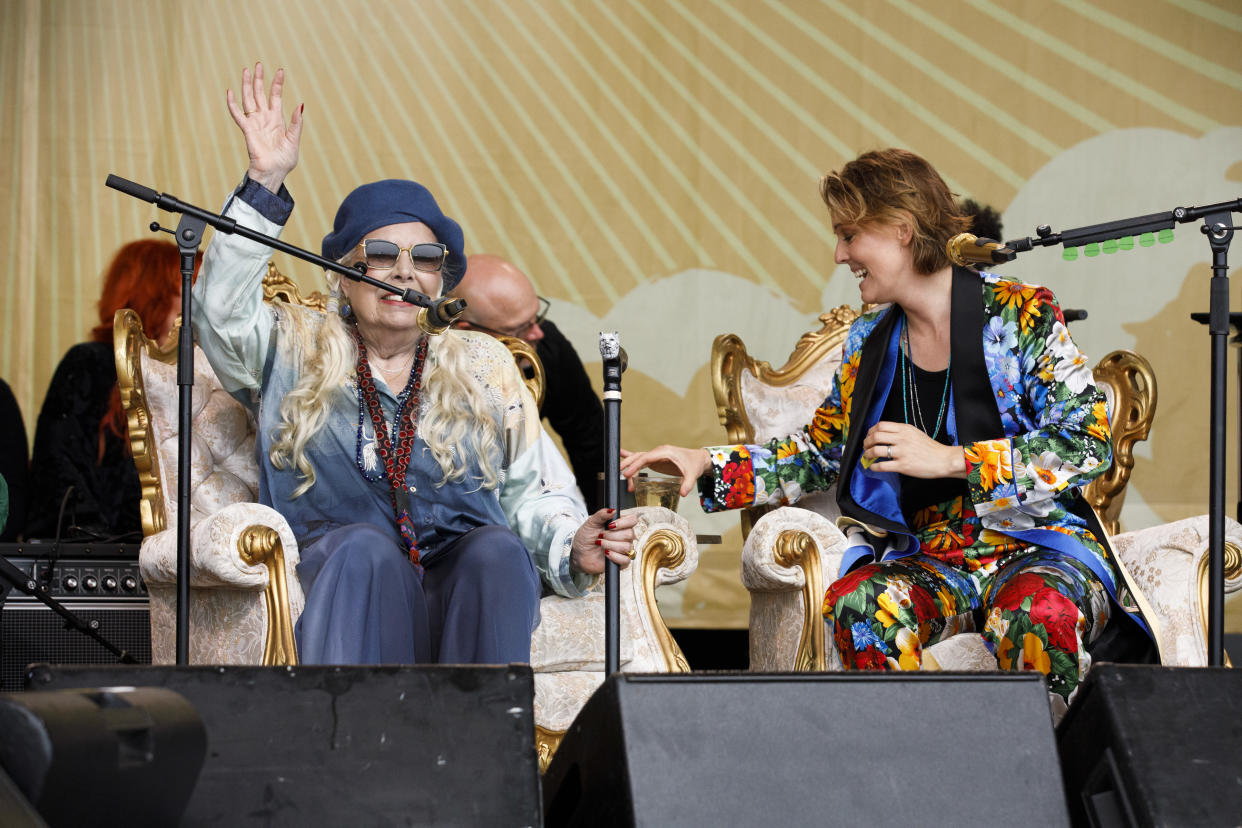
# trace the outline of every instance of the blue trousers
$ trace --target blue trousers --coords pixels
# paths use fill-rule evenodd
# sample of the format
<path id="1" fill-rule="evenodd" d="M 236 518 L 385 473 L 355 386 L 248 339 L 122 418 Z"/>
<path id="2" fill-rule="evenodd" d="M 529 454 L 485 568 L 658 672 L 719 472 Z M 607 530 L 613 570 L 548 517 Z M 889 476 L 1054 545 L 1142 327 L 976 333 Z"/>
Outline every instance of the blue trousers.
<path id="1" fill-rule="evenodd" d="M 421 583 L 405 552 L 393 541 L 391 532 L 369 524 L 354 524 L 331 531 L 305 549 L 297 571 L 306 596 L 306 606 L 295 627 L 300 662 L 324 664 L 501 664 L 529 662 L 531 634 L 539 620 L 540 579 L 521 540 L 505 526 L 477 527 L 446 546 L 427 563 Z"/>

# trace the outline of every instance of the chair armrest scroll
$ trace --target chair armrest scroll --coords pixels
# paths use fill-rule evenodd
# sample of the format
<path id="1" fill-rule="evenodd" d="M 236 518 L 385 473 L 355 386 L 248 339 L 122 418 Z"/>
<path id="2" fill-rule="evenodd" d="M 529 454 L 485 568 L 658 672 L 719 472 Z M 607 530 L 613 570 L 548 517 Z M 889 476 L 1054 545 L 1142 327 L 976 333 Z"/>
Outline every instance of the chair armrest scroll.
<path id="1" fill-rule="evenodd" d="M 822 613 L 822 601 L 827 584 L 834 579 L 845 548 L 845 537 L 831 521 L 819 514 L 794 507 L 782 507 L 762 516 L 743 545 L 742 580 L 751 593 L 750 638 L 750 665 L 754 671 L 826 670 L 829 658 Z"/>
<path id="2" fill-rule="evenodd" d="M 248 561 L 242 553 L 242 542 L 245 535 L 247 548 L 253 546 L 251 527 L 265 528 L 274 532 L 283 549 L 287 569 L 295 567 L 299 561 L 296 540 L 286 520 L 275 509 L 255 503 L 234 503 L 198 522 L 191 529 L 191 569 L 190 586 L 198 588 L 222 587 L 260 591 L 268 586 L 269 575 L 265 559 L 252 557 Z M 176 529 L 167 529 L 145 539 L 142 544 L 140 558 L 142 577 L 150 584 L 175 584 L 177 579 Z"/>
<path id="3" fill-rule="evenodd" d="M 696 538 L 687 521 L 675 512 L 663 507 L 638 507 L 639 520 L 635 530 L 635 558 L 630 568 L 634 573 L 629 582 L 637 615 L 649 636 L 654 638 L 664 659 L 666 669 L 671 672 L 689 672 L 690 667 L 662 617 L 656 601 L 656 587 L 678 583 L 689 577 L 697 567 L 699 557 Z"/>

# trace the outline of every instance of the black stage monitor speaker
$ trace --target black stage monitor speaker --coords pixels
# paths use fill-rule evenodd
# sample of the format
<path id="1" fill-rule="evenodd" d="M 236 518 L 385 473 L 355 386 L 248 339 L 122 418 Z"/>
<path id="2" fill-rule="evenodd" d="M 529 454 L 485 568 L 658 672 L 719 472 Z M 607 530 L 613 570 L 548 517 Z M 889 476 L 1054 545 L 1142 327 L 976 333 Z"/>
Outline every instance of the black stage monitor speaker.
<path id="1" fill-rule="evenodd" d="M 50 561 L 48 557 L 8 557 L 9 562 L 31 577 L 57 602 L 88 624 L 97 624 L 99 633 L 114 646 L 128 653 L 137 663 L 151 663 L 149 600 L 139 574 L 137 558 L 117 556 L 81 556 Z M 105 647 L 81 631 L 66 627 L 65 619 L 37 599 L 12 589 L 0 606 L 0 691 L 23 691 L 27 665 L 37 662 L 73 664 L 115 664 L 119 660 Z M 27 552 L 34 547 L 22 546 Z"/>
<path id="2" fill-rule="evenodd" d="M 162 826 L 178 824 L 202 767 L 206 746 L 205 726 L 192 705 L 181 695 L 163 688 L 116 687 L 0 694 L 0 767 L 49 826 L 73 828 L 95 825 Z"/>
<path id="3" fill-rule="evenodd" d="M 546 825 L 992 825 L 1032 819 L 1042 826 L 1068 825 L 1045 684 L 1037 674 L 861 673 L 771 675 L 712 673 L 646 676 L 620 674 L 610 677 L 585 705 L 559 747 L 543 780 Z"/>
<path id="4" fill-rule="evenodd" d="M 1076 824 L 1098 826 L 1234 826 L 1242 824 L 1242 670 L 1225 668 L 1166 668 L 1141 665 L 1096 664 L 1078 698 L 1058 729 L 1058 742 L 1070 808 Z"/>
<path id="5" fill-rule="evenodd" d="M 59 688 L 124 684 L 166 687 L 183 695 L 198 709 L 207 731 L 208 755 L 181 826 L 306 825 L 539 825 L 541 820 L 538 769 L 533 720 L 533 675 L 528 665 L 503 666 L 253 667 L 36 667 L 31 673 L 34 687 Z"/>

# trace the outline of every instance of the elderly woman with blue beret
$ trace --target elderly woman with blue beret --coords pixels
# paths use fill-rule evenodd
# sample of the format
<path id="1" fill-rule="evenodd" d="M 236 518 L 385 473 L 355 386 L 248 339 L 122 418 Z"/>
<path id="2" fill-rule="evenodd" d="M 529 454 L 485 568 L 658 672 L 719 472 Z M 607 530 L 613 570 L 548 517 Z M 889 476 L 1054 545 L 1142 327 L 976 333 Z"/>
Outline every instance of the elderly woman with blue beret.
<path id="1" fill-rule="evenodd" d="M 571 597 L 583 595 L 607 561 L 629 564 L 636 517 L 602 510 L 587 518 L 565 490 L 547 482 L 544 438 L 538 411 L 507 348 L 487 335 L 451 330 L 434 338 L 418 327 L 417 308 L 376 287 L 327 274 L 332 298 L 328 314 L 285 303 L 263 304 L 260 285 L 271 250 L 239 236 L 218 234 L 211 240 L 195 290 L 195 334 L 220 380 L 258 419 L 259 499 L 285 515 L 302 549 L 298 574 L 308 598 L 296 630 L 302 663 L 504 663 L 529 661 L 530 634 L 539 621 L 538 604 L 543 588 Z M 436 298 L 457 284 L 465 268 L 463 232 L 422 184 L 390 179 L 360 186 L 343 199 L 321 255 L 351 266 L 365 261 L 368 276 Z M 261 63 L 243 72 L 240 101 L 228 90 L 228 109 L 245 138 L 250 163 L 245 180 L 228 201 L 225 213 L 259 232 L 277 236 L 294 207 L 283 181 L 297 163 L 303 106 L 286 123 L 282 104 L 283 70 L 277 72 L 267 95 Z"/>

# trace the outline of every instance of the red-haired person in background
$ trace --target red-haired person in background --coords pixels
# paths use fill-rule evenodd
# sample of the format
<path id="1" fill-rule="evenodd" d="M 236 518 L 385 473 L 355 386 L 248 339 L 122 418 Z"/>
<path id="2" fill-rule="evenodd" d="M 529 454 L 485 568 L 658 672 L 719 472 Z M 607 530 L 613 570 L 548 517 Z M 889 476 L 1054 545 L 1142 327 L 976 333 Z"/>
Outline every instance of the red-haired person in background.
<path id="1" fill-rule="evenodd" d="M 140 539 L 140 487 L 128 441 L 126 422 L 117 387 L 113 343 L 113 320 L 116 310 L 129 307 L 140 315 L 146 335 L 167 346 L 181 306 L 180 254 L 175 243 L 142 239 L 122 246 L 106 271 L 98 308 L 99 324 L 90 331 L 90 341 L 74 345 L 62 359 L 52 379 L 37 422 L 30 471 L 30 493 L 25 538 Z"/>

